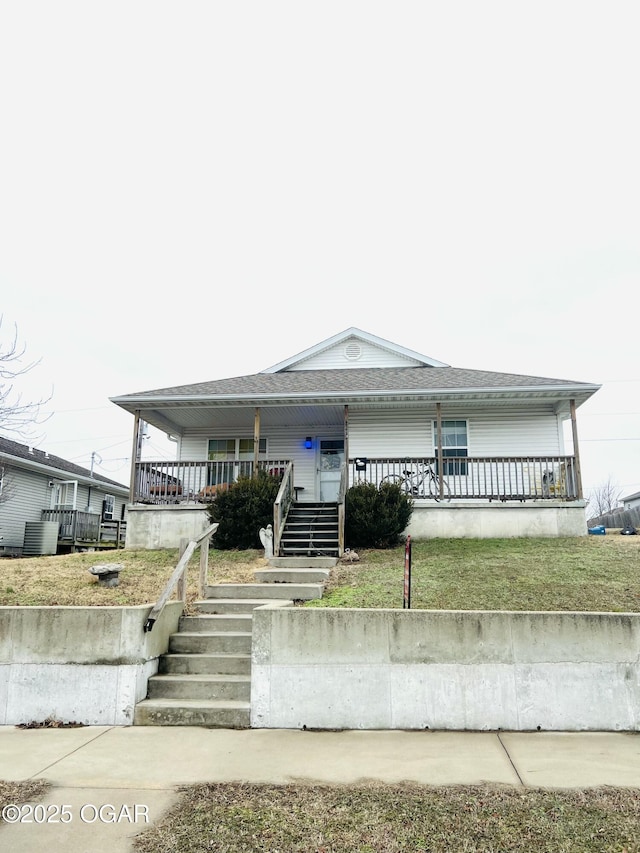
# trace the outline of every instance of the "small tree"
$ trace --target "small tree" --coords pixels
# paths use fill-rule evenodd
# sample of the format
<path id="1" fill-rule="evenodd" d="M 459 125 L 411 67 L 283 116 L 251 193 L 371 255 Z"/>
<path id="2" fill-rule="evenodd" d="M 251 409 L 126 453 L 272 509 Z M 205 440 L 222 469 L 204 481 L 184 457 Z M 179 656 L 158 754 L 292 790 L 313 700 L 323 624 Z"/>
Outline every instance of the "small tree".
<path id="1" fill-rule="evenodd" d="M 589 512 L 594 518 L 609 513 L 618 506 L 622 492 L 617 483 L 609 476 L 606 481 L 592 489 L 589 494 L 588 502 Z"/>
<path id="2" fill-rule="evenodd" d="M 15 390 L 15 379 L 29 372 L 40 362 L 36 361 L 25 363 L 26 346 L 19 343 L 17 328 L 14 324 L 14 331 L 5 341 L 2 332 L 3 319 L 0 315 L 0 432 L 15 433 L 22 436 L 29 434 L 34 426 L 40 426 L 49 416 L 43 416 L 42 408 L 52 397 L 32 402 L 24 402 L 20 393 Z"/>
<path id="3" fill-rule="evenodd" d="M 353 486 L 347 491 L 345 506 L 345 541 L 349 547 L 391 548 L 398 543 L 410 520 L 413 509 L 413 499 L 403 491 L 400 485 L 391 483 L 382 483 L 379 488 L 372 484 L 365 483 Z"/>
<path id="4" fill-rule="evenodd" d="M 209 517 L 212 523 L 218 522 L 219 526 L 213 541 L 216 548 L 223 550 L 238 549 L 243 550 L 261 547 L 259 530 L 273 523 L 273 506 L 280 487 L 281 477 L 268 474 L 260 469 L 255 477 L 240 477 L 237 482 L 230 485 L 228 490 L 219 492 L 214 500 L 208 506 Z"/>

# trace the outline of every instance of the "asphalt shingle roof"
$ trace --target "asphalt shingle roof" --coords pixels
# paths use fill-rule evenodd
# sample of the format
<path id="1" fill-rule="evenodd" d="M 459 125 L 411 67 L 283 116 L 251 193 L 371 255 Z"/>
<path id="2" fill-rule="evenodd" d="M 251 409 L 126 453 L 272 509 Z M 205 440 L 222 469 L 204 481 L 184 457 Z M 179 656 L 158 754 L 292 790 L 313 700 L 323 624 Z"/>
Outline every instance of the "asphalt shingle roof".
<path id="1" fill-rule="evenodd" d="M 23 459 L 41 464 L 65 474 L 69 474 L 82 477 L 90 478 L 97 482 L 122 489 L 127 487 L 122 484 L 91 471 L 59 457 L 49 454 L 44 451 L 24 445 L 0 436 L 0 459 L 6 456 Z"/>
<path id="2" fill-rule="evenodd" d="M 590 387 L 588 383 L 560 379 L 448 367 L 413 367 L 409 368 L 374 368 L 331 370 L 289 371 L 277 373 L 261 373 L 186 385 L 182 385 L 129 394 L 113 399 L 132 398 L 164 398 L 197 397 L 210 398 L 218 396 L 307 393 L 314 394 L 333 392 L 416 391 L 438 389 L 457 390 L 489 388 L 574 387 L 579 386 Z"/>

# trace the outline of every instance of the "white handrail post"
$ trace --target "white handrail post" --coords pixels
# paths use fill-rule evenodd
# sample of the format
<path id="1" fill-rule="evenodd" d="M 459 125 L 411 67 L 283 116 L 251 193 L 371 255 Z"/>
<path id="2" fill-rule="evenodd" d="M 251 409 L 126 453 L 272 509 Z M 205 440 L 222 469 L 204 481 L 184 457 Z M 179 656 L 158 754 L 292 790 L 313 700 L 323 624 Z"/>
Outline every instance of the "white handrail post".
<path id="1" fill-rule="evenodd" d="M 186 564 L 177 584 L 177 592 L 178 598 L 185 602 L 186 602 L 187 587 L 186 580 L 186 575 L 187 567 Z M 180 541 L 179 557 L 181 558 L 184 554 L 189 544 L 189 539 L 183 537 Z"/>
<path id="2" fill-rule="evenodd" d="M 200 543 L 200 561 L 199 594 L 200 598 L 204 598 L 206 589 L 208 574 L 208 564 L 210 541 L 210 536 Z"/>

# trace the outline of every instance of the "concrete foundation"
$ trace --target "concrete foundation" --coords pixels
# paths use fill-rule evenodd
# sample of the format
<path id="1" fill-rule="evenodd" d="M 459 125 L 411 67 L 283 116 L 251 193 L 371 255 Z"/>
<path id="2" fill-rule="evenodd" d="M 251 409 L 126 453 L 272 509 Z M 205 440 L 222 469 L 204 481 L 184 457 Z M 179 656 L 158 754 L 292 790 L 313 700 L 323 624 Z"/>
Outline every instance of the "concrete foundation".
<path id="1" fill-rule="evenodd" d="M 79 722 L 88 725 L 128 725 L 132 723 L 135 704 L 146 696 L 148 678 L 157 672 L 159 656 L 167 651 L 169 635 L 176 631 L 182 608 L 182 602 L 169 602 L 150 634 L 142 630 L 152 606 L 126 607 L 0 607 L 0 724 L 19 724 L 51 718 L 63 722 Z"/>
<path id="2" fill-rule="evenodd" d="M 128 506 L 127 515 L 126 548 L 151 550 L 169 548 L 178 548 L 182 538 L 195 539 L 210 525 L 206 505 L 139 505 L 133 504 Z"/>
<path id="3" fill-rule="evenodd" d="M 457 501 L 436 503 L 430 500 L 416 500 L 411 520 L 406 532 L 416 539 L 441 538 L 575 537 L 587 535 L 585 501 L 565 502 L 555 501 L 505 502 Z M 182 538 L 195 539 L 209 524 L 206 506 L 200 505 L 129 505 L 127 520 L 126 547 L 132 549 L 178 548 Z M 292 558 L 273 558 L 270 562 L 273 567 L 285 567 L 284 560 Z"/>
<path id="4" fill-rule="evenodd" d="M 270 728 L 366 729 L 553 730 L 575 731 L 584 730 L 636 731 L 640 729 L 640 614 L 556 613 L 304 609 L 254 611 L 252 674 L 252 726 Z"/>
<path id="5" fill-rule="evenodd" d="M 564 537 L 587 536 L 587 529 L 584 501 L 564 502 L 557 501 L 503 502 L 457 501 L 435 503 L 431 501 L 416 500 L 407 533 L 416 539 L 437 538 L 497 538 L 538 537 Z"/>

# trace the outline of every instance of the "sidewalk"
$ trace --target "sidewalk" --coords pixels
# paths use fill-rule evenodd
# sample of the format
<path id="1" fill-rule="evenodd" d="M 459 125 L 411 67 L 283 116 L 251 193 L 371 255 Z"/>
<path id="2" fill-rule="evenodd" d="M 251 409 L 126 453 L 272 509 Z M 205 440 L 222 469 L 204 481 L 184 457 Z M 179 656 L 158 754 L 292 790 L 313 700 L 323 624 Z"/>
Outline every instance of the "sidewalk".
<path id="1" fill-rule="evenodd" d="M 199 782 L 259 782 L 272 783 L 313 782 L 340 784 L 371 780 L 393 783 L 411 781 L 427 785 L 492 783 L 532 787 L 590 787 L 604 785 L 640 788 L 640 736 L 632 733 L 569 733 L 352 731 L 336 732 L 311 732 L 295 730 L 232 730 L 179 727 L 96 727 L 24 730 L 0 726 L 0 781 L 46 779 L 53 785 L 44 801 L 54 817 L 65 804 L 72 819 L 67 823 L 3 824 L 0 828 L 0 846 L 15 853 L 33 853 L 42 849 L 72 853 L 91 850 L 125 853 L 131 850 L 131 838 L 159 819 L 176 799 L 176 787 Z M 115 808 L 98 811 L 105 803 Z"/>

